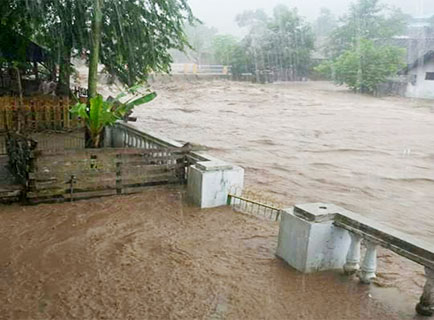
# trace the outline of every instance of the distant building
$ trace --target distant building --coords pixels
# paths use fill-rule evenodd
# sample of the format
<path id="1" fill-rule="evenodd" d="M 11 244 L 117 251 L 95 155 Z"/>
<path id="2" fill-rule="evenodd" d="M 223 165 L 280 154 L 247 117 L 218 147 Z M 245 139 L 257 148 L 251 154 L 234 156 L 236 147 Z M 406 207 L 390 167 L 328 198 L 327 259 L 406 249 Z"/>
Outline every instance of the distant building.
<path id="1" fill-rule="evenodd" d="M 413 17 L 408 26 L 406 35 L 397 36 L 388 41 L 389 43 L 406 49 L 407 55 L 407 67 L 403 70 L 399 72 L 400 77 L 398 77 L 392 81 L 389 81 L 388 86 L 394 88 L 385 90 L 396 94 L 403 95 L 414 98 L 434 99 L 434 16 L 427 16 L 423 17 Z"/>
<path id="2" fill-rule="evenodd" d="M 434 50 L 430 50 L 422 56 L 418 58 L 412 63 L 407 66 L 403 73 L 407 75 L 408 79 L 408 83 L 405 95 L 408 97 L 419 98 L 434 99 Z"/>

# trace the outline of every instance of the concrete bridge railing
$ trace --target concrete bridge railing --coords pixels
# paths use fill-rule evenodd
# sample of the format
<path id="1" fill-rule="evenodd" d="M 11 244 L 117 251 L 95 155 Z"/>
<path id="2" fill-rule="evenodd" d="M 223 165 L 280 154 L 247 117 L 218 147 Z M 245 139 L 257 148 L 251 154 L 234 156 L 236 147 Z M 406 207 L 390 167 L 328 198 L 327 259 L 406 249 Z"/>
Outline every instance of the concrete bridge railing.
<path id="1" fill-rule="evenodd" d="M 306 273 L 324 270 L 341 269 L 348 275 L 356 273 L 362 283 L 369 284 L 376 277 L 377 261 L 377 248 L 380 246 L 390 250 L 425 267 L 426 283 L 423 294 L 416 308 L 417 312 L 422 315 L 431 316 L 434 312 L 434 245 L 420 240 L 398 231 L 380 224 L 372 220 L 340 207 L 330 204 L 315 203 L 295 206 L 282 212 L 281 217 L 277 255 L 298 270 Z M 366 249 L 365 254 L 361 258 L 361 245 L 363 239 Z"/>

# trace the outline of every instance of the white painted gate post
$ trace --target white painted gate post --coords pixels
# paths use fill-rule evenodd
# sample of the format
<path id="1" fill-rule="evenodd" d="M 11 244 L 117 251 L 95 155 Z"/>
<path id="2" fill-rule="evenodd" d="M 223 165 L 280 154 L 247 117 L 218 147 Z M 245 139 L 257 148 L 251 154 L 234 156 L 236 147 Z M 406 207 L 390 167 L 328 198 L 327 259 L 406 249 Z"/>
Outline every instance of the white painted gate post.
<path id="1" fill-rule="evenodd" d="M 351 275 L 358 271 L 360 267 L 360 249 L 362 237 L 357 234 L 350 232 L 351 242 L 346 258 L 346 262 L 343 268 L 346 275 Z"/>
<path id="2" fill-rule="evenodd" d="M 366 241 L 366 245 L 367 249 L 363 261 L 361 268 L 361 272 L 359 276 L 361 282 L 365 284 L 370 284 L 372 280 L 376 277 L 377 261 L 377 244 L 369 241 Z"/>

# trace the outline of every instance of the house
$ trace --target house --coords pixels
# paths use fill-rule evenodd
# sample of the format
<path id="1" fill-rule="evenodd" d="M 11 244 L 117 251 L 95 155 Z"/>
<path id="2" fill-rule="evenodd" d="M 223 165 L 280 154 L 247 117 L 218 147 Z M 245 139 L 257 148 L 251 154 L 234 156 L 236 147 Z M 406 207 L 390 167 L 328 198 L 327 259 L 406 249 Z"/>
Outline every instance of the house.
<path id="1" fill-rule="evenodd" d="M 408 78 L 408 82 L 406 91 L 405 95 L 408 97 L 417 98 L 434 99 L 434 50 L 430 50 L 410 64 L 407 67 L 403 72 Z"/>
<path id="2" fill-rule="evenodd" d="M 6 61 L 10 62 L 15 61 L 24 61 L 34 63 L 42 63 L 47 61 L 49 56 L 49 52 L 45 49 L 38 45 L 34 42 L 15 32 L 10 30 L 6 31 L 4 30 L 0 30 L 2 33 L 0 37 L 1 40 L 0 45 L 0 57 Z"/>
<path id="3" fill-rule="evenodd" d="M 39 90 L 40 82 L 40 71 L 41 67 L 50 73 L 54 73 L 51 61 L 50 52 L 29 39 L 14 31 L 0 26 L 0 95 L 14 95 L 18 93 L 18 78 L 16 69 L 12 67 L 15 62 L 19 62 L 18 67 L 20 70 L 20 75 L 24 94 L 28 95 Z"/>

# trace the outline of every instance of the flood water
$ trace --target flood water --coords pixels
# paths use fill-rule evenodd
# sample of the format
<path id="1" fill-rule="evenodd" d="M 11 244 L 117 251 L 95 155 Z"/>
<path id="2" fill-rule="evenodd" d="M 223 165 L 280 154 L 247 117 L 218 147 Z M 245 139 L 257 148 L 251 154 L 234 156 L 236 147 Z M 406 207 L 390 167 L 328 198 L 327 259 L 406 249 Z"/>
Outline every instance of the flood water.
<path id="1" fill-rule="evenodd" d="M 208 153 L 239 165 L 245 168 L 247 185 L 275 198 L 285 205 L 290 206 L 296 203 L 315 202 L 329 202 L 337 204 L 429 242 L 434 242 L 434 102 L 401 98 L 380 98 L 354 94 L 341 87 L 325 82 L 284 83 L 264 85 L 224 81 L 184 81 L 153 85 L 160 96 L 152 104 L 136 109 L 140 128 L 153 131 L 176 140 L 204 145 L 209 148 Z"/>
<path id="2" fill-rule="evenodd" d="M 105 198 L 64 204 L 45 204 L 37 206 L 0 205 L 0 303 L 0 318 L 25 319 L 69 318 L 80 319 L 95 317 L 113 319 L 143 318 L 210 319 L 296 318 L 301 319 L 416 319 L 414 309 L 425 282 L 423 267 L 380 248 L 376 285 L 365 286 L 334 271 L 305 275 L 297 272 L 275 257 L 279 224 L 236 213 L 228 208 L 201 210 L 187 206 L 183 200 L 185 189 L 170 190 L 151 190 L 143 194 Z M 217 81 L 213 82 L 174 82 L 153 84 L 160 96 L 155 102 L 137 109 L 138 126 L 183 142 L 189 141 L 207 147 L 210 154 L 245 167 L 248 188 L 258 190 L 288 206 L 298 203 L 316 201 L 332 202 L 354 210 L 421 239 L 433 243 L 434 225 L 431 212 L 433 206 L 434 173 L 434 114 L 429 101 L 413 101 L 400 98 L 379 98 L 356 95 L 327 83 L 299 83 L 264 85 Z"/>
<path id="3" fill-rule="evenodd" d="M 161 188 L 130 196 L 119 196 L 62 204 L 44 204 L 36 206 L 0 205 L 0 319 L 246 319 L 366 320 L 393 319 L 414 319 L 414 305 L 418 298 L 405 296 L 388 288 L 385 301 L 384 290 L 378 291 L 333 271 L 307 275 L 297 272 L 275 256 L 277 242 L 278 224 L 261 220 L 223 208 L 204 210 L 186 205 L 183 200 L 185 190 Z M 396 308 L 394 301 L 407 301 L 404 307 Z"/>

